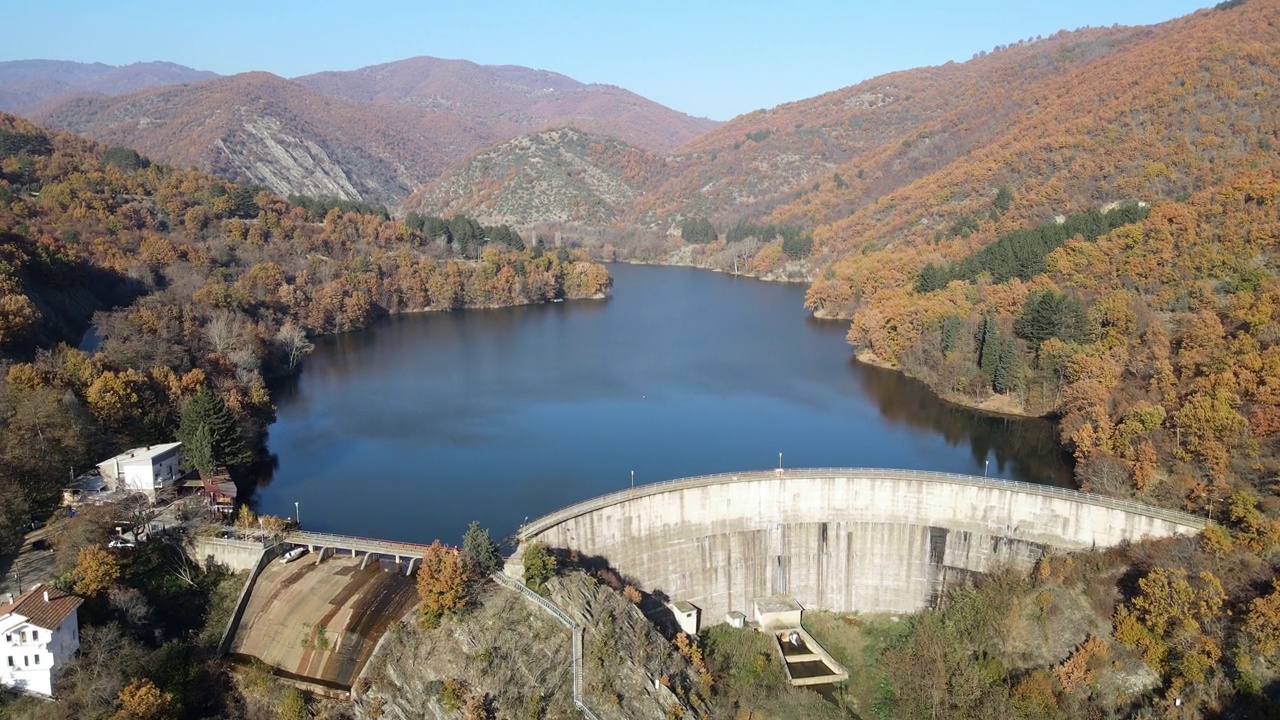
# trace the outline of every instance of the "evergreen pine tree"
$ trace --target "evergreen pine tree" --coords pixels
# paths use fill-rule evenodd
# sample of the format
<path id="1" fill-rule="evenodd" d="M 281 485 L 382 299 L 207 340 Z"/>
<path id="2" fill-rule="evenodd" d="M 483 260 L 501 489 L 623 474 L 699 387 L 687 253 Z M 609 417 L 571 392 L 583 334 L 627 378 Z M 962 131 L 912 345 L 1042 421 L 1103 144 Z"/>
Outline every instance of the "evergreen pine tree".
<path id="1" fill-rule="evenodd" d="M 999 393 L 1006 393 L 1011 389 L 1013 378 L 1013 367 L 1016 360 L 1016 347 L 1014 341 L 1005 338 L 1000 344 L 1000 348 L 998 352 L 992 377 L 993 389 Z"/>
<path id="2" fill-rule="evenodd" d="M 993 377 L 999 352 L 999 338 L 993 315 L 989 314 L 984 316 L 979 329 L 978 344 L 978 364 L 980 369 L 989 380 Z"/>
<path id="3" fill-rule="evenodd" d="M 959 338 L 960 332 L 964 324 L 963 318 L 956 314 L 950 314 L 943 317 L 941 324 L 941 351 L 945 355 L 956 348 Z"/>
<path id="4" fill-rule="evenodd" d="M 483 575 L 488 575 L 499 570 L 500 562 L 497 545 L 491 538 L 488 531 L 480 526 L 479 522 L 473 520 L 469 525 L 463 537 L 462 550 L 465 559 Z"/>
<path id="5" fill-rule="evenodd" d="M 183 411 L 177 434 L 178 439 L 188 448 L 183 451 L 190 462 L 203 472 L 211 472 L 220 465 L 230 467 L 245 465 L 253 461 L 253 454 L 243 438 L 236 420 L 221 398 L 209 388 L 204 388 L 191 399 Z M 203 469 L 197 463 L 207 465 Z"/>

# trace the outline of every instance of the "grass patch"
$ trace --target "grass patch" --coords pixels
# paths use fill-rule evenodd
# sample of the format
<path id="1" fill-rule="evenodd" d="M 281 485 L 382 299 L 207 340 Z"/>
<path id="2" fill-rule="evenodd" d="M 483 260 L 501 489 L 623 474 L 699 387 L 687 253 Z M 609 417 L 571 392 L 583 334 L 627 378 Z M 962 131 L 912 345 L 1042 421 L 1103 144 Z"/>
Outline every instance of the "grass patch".
<path id="1" fill-rule="evenodd" d="M 780 660 L 769 636 L 750 629 L 735 629 L 725 625 L 717 625 L 703 631 L 700 636 L 714 678 L 713 697 L 718 717 L 747 717 L 759 719 L 796 720 L 832 720 L 848 717 L 845 713 L 814 691 L 792 687 L 787 683 Z"/>
<path id="2" fill-rule="evenodd" d="M 886 680 L 880 667 L 880 658 L 887 648 L 897 644 L 909 631 L 909 623 L 893 622 L 891 614 L 840 614 L 818 611 L 805 611 L 803 624 L 805 628 L 832 656 L 848 670 L 850 679 L 838 687 L 834 695 L 841 707 L 860 716 L 871 716 L 875 701 Z"/>

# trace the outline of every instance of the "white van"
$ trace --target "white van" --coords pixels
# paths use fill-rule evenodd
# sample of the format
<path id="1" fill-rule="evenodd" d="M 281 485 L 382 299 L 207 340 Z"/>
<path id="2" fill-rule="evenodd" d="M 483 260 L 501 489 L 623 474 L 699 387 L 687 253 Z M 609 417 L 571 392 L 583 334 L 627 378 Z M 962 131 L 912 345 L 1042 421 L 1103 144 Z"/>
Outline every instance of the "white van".
<path id="1" fill-rule="evenodd" d="M 308 552 L 307 547 L 296 547 L 283 555 L 280 562 L 283 564 L 289 563 L 297 559 Z"/>

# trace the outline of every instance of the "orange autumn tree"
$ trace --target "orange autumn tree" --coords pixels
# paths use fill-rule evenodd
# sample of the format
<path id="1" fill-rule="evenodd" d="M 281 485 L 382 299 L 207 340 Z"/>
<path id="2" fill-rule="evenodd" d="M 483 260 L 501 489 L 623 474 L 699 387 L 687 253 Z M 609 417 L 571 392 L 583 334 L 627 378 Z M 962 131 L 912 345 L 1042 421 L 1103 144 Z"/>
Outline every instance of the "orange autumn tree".
<path id="1" fill-rule="evenodd" d="M 435 628 L 445 615 L 462 611 L 468 604 L 467 590 L 470 579 L 466 564 L 459 549 L 447 546 L 436 540 L 424 551 L 422 564 L 418 571 L 417 588 L 421 603 L 419 607 L 419 622 L 425 628 Z"/>
<path id="2" fill-rule="evenodd" d="M 114 556 L 97 546 L 89 546 L 80 550 L 75 567 L 71 574 L 73 581 L 72 589 L 75 593 L 88 597 L 97 596 L 120 577 L 120 567 Z"/>
<path id="3" fill-rule="evenodd" d="M 119 707 L 110 720 L 169 720 L 178 716 L 178 708 L 172 695 L 162 691 L 149 679 L 134 678 L 119 693 L 117 699 Z"/>

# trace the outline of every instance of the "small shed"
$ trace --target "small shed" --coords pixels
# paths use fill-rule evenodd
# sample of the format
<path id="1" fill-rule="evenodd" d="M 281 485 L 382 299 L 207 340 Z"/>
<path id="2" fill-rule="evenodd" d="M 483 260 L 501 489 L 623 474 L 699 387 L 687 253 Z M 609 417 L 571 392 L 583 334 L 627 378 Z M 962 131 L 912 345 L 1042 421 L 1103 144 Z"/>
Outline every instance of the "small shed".
<path id="1" fill-rule="evenodd" d="M 680 600 L 668 603 L 668 607 L 672 612 L 682 632 L 691 636 L 697 635 L 700 628 L 700 609 L 687 601 Z"/>
<path id="2" fill-rule="evenodd" d="M 746 617 L 741 611 L 732 611 L 726 614 L 726 621 L 731 627 L 740 629 L 745 627 L 746 623 Z"/>
<path id="3" fill-rule="evenodd" d="M 800 628 L 803 608 L 795 599 L 787 595 L 774 595 L 757 598 L 753 601 L 756 622 L 763 631 Z"/>

